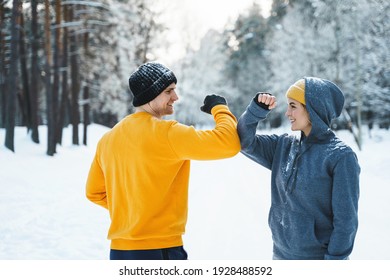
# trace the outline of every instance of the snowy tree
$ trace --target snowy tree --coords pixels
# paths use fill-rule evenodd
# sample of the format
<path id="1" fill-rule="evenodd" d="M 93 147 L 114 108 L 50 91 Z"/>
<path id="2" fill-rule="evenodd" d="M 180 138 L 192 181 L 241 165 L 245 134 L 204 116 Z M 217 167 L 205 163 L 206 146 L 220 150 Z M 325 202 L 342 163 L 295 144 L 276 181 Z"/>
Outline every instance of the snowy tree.
<path id="1" fill-rule="evenodd" d="M 373 98 L 376 94 L 367 95 L 362 93 L 369 89 L 382 97 L 386 90 L 386 69 L 388 69 L 388 51 L 385 46 L 389 45 L 387 32 L 385 26 L 389 25 L 388 14 L 389 5 L 386 1 L 356 0 L 341 1 L 327 0 L 296 0 L 289 3 L 286 14 L 277 21 L 273 27 L 272 37 L 268 40 L 267 48 L 270 52 L 271 68 L 273 73 L 272 84 L 272 90 L 281 99 L 289 85 L 298 79 L 307 76 L 317 76 L 334 81 L 341 87 L 346 96 L 346 107 L 356 121 L 361 107 L 363 112 L 370 110 L 368 100 L 372 103 L 381 99 Z M 383 75 L 377 75 L 380 71 Z"/>
<path id="2" fill-rule="evenodd" d="M 202 38 L 199 50 L 193 51 L 175 65 L 174 72 L 178 79 L 177 90 L 178 90 L 179 100 L 176 104 L 174 117 L 181 122 L 191 125 L 210 125 L 213 119 L 208 115 L 202 113 L 199 108 L 203 103 L 204 98 L 209 94 L 216 94 L 224 96 L 230 105 L 234 102 L 235 91 L 232 87 L 230 81 L 225 79 L 222 74 L 227 60 L 227 57 L 222 50 L 222 37 L 220 33 L 214 30 L 211 30 Z"/>
<path id="3" fill-rule="evenodd" d="M 384 128 L 389 128 L 390 124 L 390 54 L 389 50 L 390 40 L 390 1 L 383 1 L 365 0 L 361 5 L 361 13 L 365 16 L 358 20 L 359 28 L 362 30 L 359 41 L 360 72 L 361 82 L 362 102 L 363 106 L 362 113 L 368 124 L 375 123 Z"/>
<path id="4" fill-rule="evenodd" d="M 83 71 L 91 91 L 90 95 L 91 100 L 90 104 L 94 121 L 105 125 L 112 126 L 120 119 L 132 110 L 131 101 L 132 96 L 130 95 L 127 82 L 130 74 L 136 67 L 150 59 L 154 59 L 153 50 L 155 42 L 158 38 L 157 34 L 162 27 L 154 20 L 155 12 L 150 9 L 151 1 L 134 0 L 126 1 L 112 0 L 107 2 L 110 8 L 110 13 L 108 17 L 104 17 L 107 22 L 107 24 L 103 30 L 99 32 L 92 32 L 90 35 L 90 42 L 87 63 L 82 66 Z"/>
<path id="5" fill-rule="evenodd" d="M 70 123 L 73 127 L 72 144 L 79 145 L 79 123 L 84 122 L 84 135 L 83 144 L 87 143 L 87 127 L 92 116 L 92 121 L 112 127 L 118 120 L 133 110 L 127 82 L 130 73 L 139 65 L 155 58 L 154 52 L 163 26 L 157 19 L 152 0 L 104 0 L 98 1 L 70 0 L 40 1 L 34 0 L 29 3 L 21 1 L 0 1 L 0 58 L 1 62 L 0 75 L 0 126 L 7 126 L 6 146 L 13 150 L 13 126 L 18 125 L 27 125 L 34 142 L 39 142 L 38 125 L 43 124 L 48 125 L 48 155 L 55 155 L 56 145 L 62 142 L 62 128 Z M 22 82 L 16 83 L 18 76 Z"/>
<path id="6" fill-rule="evenodd" d="M 329 53 L 333 51 L 330 45 L 332 41 L 327 37 L 331 36 L 329 32 L 324 31 L 324 37 L 310 18 L 305 19 L 305 11 L 313 11 L 313 7 L 307 5 L 307 3 L 300 4 L 295 1 L 294 7 L 289 7 L 288 11 L 281 21 L 275 25 L 273 35 L 268 41 L 267 48 L 270 52 L 271 68 L 274 74 L 271 86 L 274 93 L 280 98 L 284 97 L 284 94 L 290 85 L 298 79 L 304 76 L 313 76 L 315 75 L 324 77 L 326 71 L 332 72 L 326 68 Z M 307 12 L 307 16 L 312 16 L 312 12 Z"/>
<path id="7" fill-rule="evenodd" d="M 268 26 L 266 21 L 261 14 L 261 8 L 255 1 L 246 14 L 239 15 L 232 28 L 228 28 L 224 33 L 225 43 L 225 51 L 228 57 L 224 72 L 226 77 L 239 92 L 234 99 L 231 107 L 234 113 L 239 115 L 243 112 L 250 99 L 259 91 L 268 91 L 269 87 L 268 83 L 270 75 L 267 53 L 265 49 L 265 41 L 268 31 Z"/>

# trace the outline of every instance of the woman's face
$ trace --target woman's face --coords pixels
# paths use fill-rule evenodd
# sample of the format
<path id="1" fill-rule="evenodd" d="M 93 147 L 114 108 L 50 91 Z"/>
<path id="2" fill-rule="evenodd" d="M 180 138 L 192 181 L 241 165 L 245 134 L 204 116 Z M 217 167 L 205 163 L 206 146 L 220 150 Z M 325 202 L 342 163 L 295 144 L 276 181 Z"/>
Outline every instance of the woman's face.
<path id="1" fill-rule="evenodd" d="M 305 106 L 299 102 L 293 99 L 289 98 L 288 99 L 288 105 L 286 113 L 285 112 L 286 118 L 287 116 L 290 121 L 291 125 L 291 130 L 294 131 L 303 131 L 306 137 L 307 136 L 308 136 L 312 128 L 312 126 L 308 112 Z"/>

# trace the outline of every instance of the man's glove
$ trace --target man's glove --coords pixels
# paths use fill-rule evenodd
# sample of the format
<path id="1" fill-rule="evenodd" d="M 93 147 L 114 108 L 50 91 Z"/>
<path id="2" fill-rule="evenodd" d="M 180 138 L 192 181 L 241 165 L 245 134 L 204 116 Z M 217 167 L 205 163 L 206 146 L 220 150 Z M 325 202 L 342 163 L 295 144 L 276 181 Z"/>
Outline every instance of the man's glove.
<path id="1" fill-rule="evenodd" d="M 219 105 L 227 105 L 227 102 L 225 98 L 221 96 L 213 94 L 211 95 L 207 95 L 204 100 L 204 105 L 200 107 L 200 110 L 206 113 L 211 114 L 211 111 L 214 106 Z"/>

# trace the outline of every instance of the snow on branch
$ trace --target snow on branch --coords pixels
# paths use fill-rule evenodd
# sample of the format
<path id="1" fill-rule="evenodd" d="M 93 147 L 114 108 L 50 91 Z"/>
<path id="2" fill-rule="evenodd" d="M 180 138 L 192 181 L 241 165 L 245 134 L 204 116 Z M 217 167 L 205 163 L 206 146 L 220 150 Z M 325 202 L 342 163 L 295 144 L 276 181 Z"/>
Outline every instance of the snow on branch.
<path id="1" fill-rule="evenodd" d="M 87 20 L 87 24 L 95 25 L 99 25 L 106 26 L 110 25 L 110 22 L 97 20 Z"/>
<path id="2" fill-rule="evenodd" d="M 74 21 L 70 22 L 62 22 L 61 24 L 55 25 L 52 26 L 51 29 L 62 28 L 67 28 L 71 27 L 82 26 L 84 22 L 85 21 Z"/>
<path id="3" fill-rule="evenodd" d="M 81 5 L 95 7 L 102 8 L 108 10 L 110 10 L 109 6 L 106 5 L 98 2 L 93 1 L 89 1 L 73 0 L 62 1 L 62 5 Z"/>
<path id="4" fill-rule="evenodd" d="M 110 25 L 110 23 L 105 21 L 95 20 L 85 20 L 87 21 L 81 20 L 83 21 L 62 22 L 61 24 L 55 25 L 52 26 L 51 29 L 64 28 L 75 27 L 84 26 L 85 24 L 90 25 L 95 25 L 106 26 Z"/>

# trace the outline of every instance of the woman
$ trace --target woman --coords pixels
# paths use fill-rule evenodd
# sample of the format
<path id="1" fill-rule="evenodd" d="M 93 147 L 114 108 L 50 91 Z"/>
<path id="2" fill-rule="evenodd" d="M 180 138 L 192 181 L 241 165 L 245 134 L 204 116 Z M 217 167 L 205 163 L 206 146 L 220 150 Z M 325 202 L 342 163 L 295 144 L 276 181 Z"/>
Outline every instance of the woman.
<path id="1" fill-rule="evenodd" d="M 255 133 L 258 122 L 265 119 L 269 112 L 277 106 L 275 97 L 265 93 L 257 94 L 240 118 L 238 124 L 238 131 L 241 143 L 242 153 L 251 159 L 272 171 L 271 180 L 271 208 L 269 214 L 269 225 L 272 230 L 274 259 L 347 259 L 352 251 L 358 224 L 359 179 L 360 169 L 357 158 L 352 149 L 340 140 L 330 128 L 331 121 L 340 115 L 344 104 L 344 95 L 334 83 L 323 79 L 310 77 L 298 81 L 289 88 L 286 94 L 288 102 L 287 116 L 291 123 L 291 131 L 301 131 L 299 136 L 285 134 L 281 135 L 260 135 Z"/>

